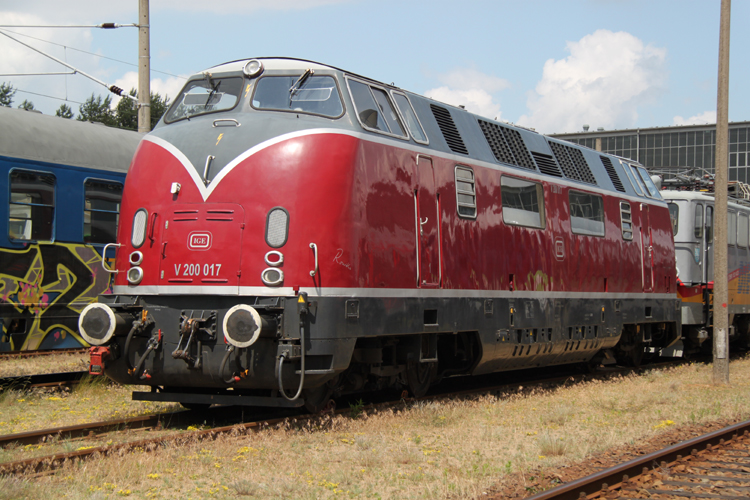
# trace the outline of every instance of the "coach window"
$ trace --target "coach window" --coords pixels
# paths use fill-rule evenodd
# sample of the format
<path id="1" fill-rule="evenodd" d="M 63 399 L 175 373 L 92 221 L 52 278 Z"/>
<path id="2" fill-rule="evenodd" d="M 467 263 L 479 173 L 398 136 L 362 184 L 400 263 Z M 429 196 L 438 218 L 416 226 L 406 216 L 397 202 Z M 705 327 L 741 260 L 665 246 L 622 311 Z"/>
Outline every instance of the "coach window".
<path id="1" fill-rule="evenodd" d="M 737 243 L 739 247 L 746 248 L 748 247 L 748 241 L 749 237 L 748 228 L 748 218 L 747 214 L 741 213 L 738 215 L 737 238 Z"/>
<path id="2" fill-rule="evenodd" d="M 727 222 L 728 226 L 727 231 L 727 235 L 728 245 L 737 245 L 737 214 L 734 212 L 727 212 Z"/>
<path id="3" fill-rule="evenodd" d="M 10 240 L 31 241 L 51 241 L 53 237 L 53 227 L 55 203 L 55 178 L 52 174 L 19 170 L 13 170 L 10 174 L 9 234 Z"/>
<path id="4" fill-rule="evenodd" d="M 397 114 L 385 91 L 381 88 L 355 80 L 346 78 L 355 108 L 356 115 L 361 125 L 366 129 L 402 138 L 408 138 Z"/>
<path id="5" fill-rule="evenodd" d="M 695 208 L 694 223 L 694 236 L 697 240 L 703 237 L 703 204 L 696 204 Z"/>
<path id="6" fill-rule="evenodd" d="M 669 202 L 668 207 L 669 213 L 672 226 L 673 235 L 676 235 L 678 231 L 679 213 L 679 206 L 675 203 Z"/>
<path id="7" fill-rule="evenodd" d="M 477 212 L 474 171 L 468 167 L 460 166 L 455 166 L 455 179 L 457 203 L 457 210 L 460 217 L 476 218 Z"/>
<path id="8" fill-rule="evenodd" d="M 392 91 L 392 95 L 399 111 L 404 119 L 409 130 L 414 140 L 419 143 L 428 144 L 428 140 L 420 122 L 407 96 L 403 94 Z"/>
<path id="9" fill-rule="evenodd" d="M 122 197 L 123 184 L 90 179 L 84 182 L 84 242 L 99 244 L 116 242 L 116 236 L 121 198 Z"/>
<path id="10" fill-rule="evenodd" d="M 501 195 L 503 211 L 503 220 L 507 224 L 533 227 L 544 229 L 545 225 L 544 198 L 543 189 L 541 184 L 506 176 L 502 176 L 501 181 Z"/>
<path id="11" fill-rule="evenodd" d="M 571 225 L 572 232 L 578 234 L 596 236 L 605 236 L 603 205 L 602 197 L 592 194 L 573 191 L 569 191 L 569 198 Z"/>

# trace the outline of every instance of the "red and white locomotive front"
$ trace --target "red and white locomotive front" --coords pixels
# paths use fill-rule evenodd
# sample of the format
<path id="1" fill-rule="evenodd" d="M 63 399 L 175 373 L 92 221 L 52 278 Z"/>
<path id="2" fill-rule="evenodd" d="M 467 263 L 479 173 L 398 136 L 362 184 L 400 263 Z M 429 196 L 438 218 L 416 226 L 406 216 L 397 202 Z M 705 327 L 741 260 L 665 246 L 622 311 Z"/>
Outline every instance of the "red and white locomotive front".
<path id="1" fill-rule="evenodd" d="M 160 387 L 167 392 L 216 387 L 218 379 L 233 387 L 249 389 L 273 389 L 284 383 L 294 392 L 300 379 L 290 361 L 302 362 L 299 341 L 310 305 L 301 289 L 325 286 L 352 287 L 352 272 L 340 272 L 351 251 L 349 197 L 357 141 L 345 131 L 352 123 L 340 119 L 345 111 L 334 70 L 314 63 L 285 60 L 254 60 L 226 64 L 192 77 L 161 122 L 140 144 L 127 178 L 120 215 L 114 295 L 85 310 L 80 319 L 81 330 L 95 347 L 91 367 L 122 383 L 145 383 Z M 307 384 L 318 385 L 342 368 L 333 365 L 338 344 L 319 342 L 305 353 Z M 247 400 L 250 404 L 277 404 L 262 398 Z"/>

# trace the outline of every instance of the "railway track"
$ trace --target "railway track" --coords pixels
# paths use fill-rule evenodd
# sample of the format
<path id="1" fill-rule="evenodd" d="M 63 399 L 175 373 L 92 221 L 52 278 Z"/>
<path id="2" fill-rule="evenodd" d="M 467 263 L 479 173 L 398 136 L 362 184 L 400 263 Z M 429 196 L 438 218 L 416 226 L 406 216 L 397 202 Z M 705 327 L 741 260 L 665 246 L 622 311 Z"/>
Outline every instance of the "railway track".
<path id="1" fill-rule="evenodd" d="M 240 407 L 235 410 L 237 423 L 192 431 L 175 428 L 192 423 L 216 420 L 227 422 L 228 407 L 215 407 L 204 411 L 187 411 L 106 422 L 93 423 L 67 427 L 0 436 L 0 447 L 31 445 L 57 439 L 85 439 L 102 441 L 101 435 L 119 430 L 152 429 L 168 430 L 167 425 L 176 432 L 151 438 L 109 445 L 89 446 L 69 453 L 58 453 L 0 464 L 0 474 L 31 474 L 50 473 L 72 460 L 84 460 L 92 456 L 126 452 L 135 449 L 149 451 L 154 450 L 169 442 L 179 442 L 214 438 L 219 435 L 233 433 L 251 433 L 266 427 L 282 424 L 299 425 L 308 420 L 317 418 L 326 419 L 336 415 L 344 415 L 353 411 L 348 407 L 330 411 L 320 415 L 304 415 L 297 410 L 290 410 L 283 414 L 274 409 L 273 414 L 257 415 L 261 410 L 253 408 L 253 418 L 248 423 Z M 594 374 L 576 374 L 564 373 L 552 378 L 543 378 L 531 370 L 525 378 L 517 372 L 512 375 L 513 381 L 459 391 L 448 383 L 445 391 L 424 397 L 418 401 L 434 401 L 450 398 L 475 397 L 487 394 L 503 394 L 536 387 L 570 384 L 594 378 L 607 378 L 637 371 L 633 368 L 605 369 Z M 359 407 L 360 411 L 374 412 L 390 407 L 407 405 L 417 400 L 402 393 L 400 397 Z M 649 369 L 673 365 L 666 363 L 661 365 L 650 365 Z"/>
<path id="2" fill-rule="evenodd" d="M 750 421 L 745 421 L 674 445 L 527 498 L 527 500 L 634 499 L 648 498 L 661 499 L 706 498 L 715 499 L 745 499 L 750 497 Z"/>
<path id="3" fill-rule="evenodd" d="M 70 348 L 68 349 L 59 349 L 35 351 L 10 351 L 0 352 L 0 360 L 8 359 L 27 358 L 59 355 L 64 354 L 82 354 L 87 352 L 89 348 Z"/>
<path id="4" fill-rule="evenodd" d="M 89 374 L 87 371 L 69 372 L 45 374 L 0 378 L 0 390 L 5 390 L 10 388 L 27 390 L 31 388 L 52 387 L 56 387 L 73 385 L 81 381 L 82 378 Z"/>

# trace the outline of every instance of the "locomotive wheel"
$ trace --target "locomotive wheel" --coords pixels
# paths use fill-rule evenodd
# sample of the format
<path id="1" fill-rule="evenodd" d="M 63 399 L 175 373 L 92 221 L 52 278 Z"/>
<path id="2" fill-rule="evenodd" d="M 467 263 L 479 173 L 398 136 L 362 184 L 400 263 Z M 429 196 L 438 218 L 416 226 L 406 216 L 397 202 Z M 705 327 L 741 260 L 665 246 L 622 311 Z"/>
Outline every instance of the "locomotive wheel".
<path id="1" fill-rule="evenodd" d="M 406 371 L 408 386 L 410 391 L 415 398 L 419 398 L 424 396 L 434 381 L 437 369 L 437 363 L 429 363 L 409 362 Z"/>
<path id="2" fill-rule="evenodd" d="M 331 398 L 332 395 L 338 384 L 340 377 L 337 377 L 320 386 L 312 388 L 304 389 L 302 393 L 305 402 L 304 406 L 310 413 L 315 414 L 331 408 L 335 408 L 335 403 Z"/>

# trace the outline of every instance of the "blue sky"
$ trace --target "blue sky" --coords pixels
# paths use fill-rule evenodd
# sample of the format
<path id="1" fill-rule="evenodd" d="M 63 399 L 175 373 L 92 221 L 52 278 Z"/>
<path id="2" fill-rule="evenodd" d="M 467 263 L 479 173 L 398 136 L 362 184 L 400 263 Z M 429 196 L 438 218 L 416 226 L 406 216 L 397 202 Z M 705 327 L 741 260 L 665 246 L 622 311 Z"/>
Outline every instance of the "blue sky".
<path id="1" fill-rule="evenodd" d="M 151 89 L 174 97 L 188 75 L 226 61 L 259 56 L 299 57 L 329 64 L 456 105 L 461 104 L 482 115 L 528 126 L 547 133 L 580 131 L 583 124 L 612 129 L 715 122 L 720 0 L 603 0 L 449 1 L 277 0 L 273 2 L 249 0 L 151 0 Z M 137 61 L 137 30 L 1 28 L 44 40 L 11 35 L 70 63 L 104 81 L 130 89 L 137 83 L 136 67 L 73 50 L 83 50 L 136 65 Z M 38 0 L 0 0 L 0 25 L 137 23 L 137 0 L 123 2 Z M 750 18 L 750 0 L 734 0 L 732 8 L 729 121 L 750 120 L 750 96 L 743 82 L 750 81 L 750 31 L 745 28 Z M 0 76 L 0 81 L 10 82 L 20 90 L 67 99 L 74 111 L 92 93 L 106 95 L 106 90 L 79 75 L 61 76 Z M 66 69 L 5 37 L 0 37 L 0 74 L 59 72 Z M 13 105 L 27 98 L 42 112 L 52 114 L 64 101 L 18 91 Z"/>

